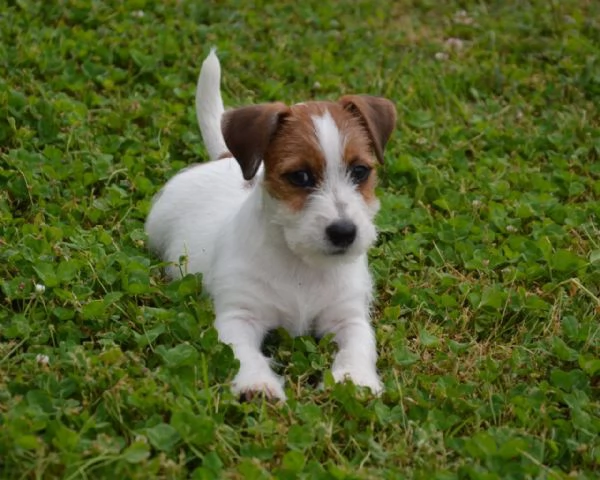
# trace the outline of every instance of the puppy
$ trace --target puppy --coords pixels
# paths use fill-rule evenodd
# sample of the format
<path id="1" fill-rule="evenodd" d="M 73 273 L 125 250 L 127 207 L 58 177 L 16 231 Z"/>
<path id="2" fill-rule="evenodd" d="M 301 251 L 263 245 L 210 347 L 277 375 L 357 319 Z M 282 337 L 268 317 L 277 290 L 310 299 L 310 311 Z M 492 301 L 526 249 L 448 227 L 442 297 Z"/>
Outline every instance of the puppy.
<path id="1" fill-rule="evenodd" d="M 216 314 L 215 326 L 221 341 L 231 346 L 241 365 L 232 385 L 233 392 L 242 395 L 263 394 L 270 398 L 285 400 L 283 381 L 271 370 L 268 359 L 261 352 L 262 339 L 269 330 L 282 327 L 294 335 L 312 333 L 321 336 L 332 333 L 338 349 L 331 369 L 335 381 L 352 380 L 356 385 L 369 387 L 376 395 L 383 389 L 376 370 L 376 345 L 369 318 L 372 284 L 367 262 L 367 250 L 377 238 L 373 218 L 379 207 L 375 192 L 377 164 L 383 162 L 384 147 L 395 127 L 396 109 L 389 100 L 371 96 L 347 95 L 336 102 L 314 101 L 288 106 L 282 103 L 252 105 L 225 112 L 220 93 L 220 64 L 213 50 L 202 65 L 196 92 L 196 110 L 203 140 L 212 161 L 187 168 L 171 179 L 156 197 L 146 223 L 150 247 L 173 266 L 167 267 L 170 277 L 179 277 L 182 268 L 176 265 L 183 255 L 187 259 L 183 269 L 189 273 L 202 272 L 205 287 L 212 297 Z"/>

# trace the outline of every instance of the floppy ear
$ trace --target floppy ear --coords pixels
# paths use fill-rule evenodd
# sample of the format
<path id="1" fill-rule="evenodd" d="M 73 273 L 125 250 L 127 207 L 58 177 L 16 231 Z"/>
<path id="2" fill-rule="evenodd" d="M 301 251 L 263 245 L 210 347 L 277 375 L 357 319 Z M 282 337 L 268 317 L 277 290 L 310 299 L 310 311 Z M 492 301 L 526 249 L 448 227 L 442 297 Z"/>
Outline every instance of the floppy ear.
<path id="1" fill-rule="evenodd" d="M 231 153 L 241 166 L 244 179 L 249 180 L 255 176 L 266 151 L 283 118 L 289 113 L 289 108 L 281 102 L 243 107 L 226 112 L 222 119 L 222 131 L 226 145 Z"/>
<path id="2" fill-rule="evenodd" d="M 361 121 L 368 132 L 374 152 L 379 162 L 383 164 L 383 151 L 388 140 L 396 125 L 396 109 L 394 105 L 391 101 L 384 98 L 367 95 L 345 95 L 338 101 L 345 109 L 360 118 Z"/>

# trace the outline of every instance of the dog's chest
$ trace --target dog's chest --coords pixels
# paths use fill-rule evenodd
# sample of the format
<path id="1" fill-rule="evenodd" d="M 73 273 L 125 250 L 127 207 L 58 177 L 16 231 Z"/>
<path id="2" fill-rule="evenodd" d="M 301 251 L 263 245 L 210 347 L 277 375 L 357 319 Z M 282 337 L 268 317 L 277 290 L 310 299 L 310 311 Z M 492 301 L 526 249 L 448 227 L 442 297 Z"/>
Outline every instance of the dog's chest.
<path id="1" fill-rule="evenodd" d="M 230 310 L 236 306 L 242 311 L 250 313 L 268 329 L 283 327 L 294 335 L 305 334 L 317 330 L 324 313 L 332 310 L 348 311 L 348 304 L 357 304 L 355 311 L 366 312 L 370 288 L 370 278 L 365 257 L 359 257 L 349 263 L 326 265 L 310 265 L 290 251 L 278 227 L 273 227 L 266 221 L 258 221 L 262 216 L 260 197 L 256 199 L 252 194 L 250 199 L 244 203 L 236 216 L 224 226 L 222 231 L 216 238 L 215 253 L 211 267 L 204 276 L 205 283 L 214 300 L 217 314 Z"/>
<path id="2" fill-rule="evenodd" d="M 365 293 L 360 285 L 356 280 L 364 274 L 369 274 L 361 269 L 349 268 L 333 272 L 329 271 L 314 271 L 310 269 L 303 271 L 294 270 L 280 271 L 278 275 L 263 277 L 262 285 L 264 286 L 264 304 L 270 306 L 275 326 L 284 328 L 293 335 L 300 335 L 310 333 L 319 329 L 319 323 L 323 318 L 324 312 L 329 312 L 341 307 L 351 298 L 352 300 L 366 298 Z"/>
<path id="3" fill-rule="evenodd" d="M 315 323 L 325 308 L 335 301 L 336 294 L 335 290 L 319 282 L 312 282 L 308 279 L 291 279 L 296 281 L 285 284 L 272 285 L 272 301 L 277 313 L 277 321 L 279 325 L 287 329 L 291 334 L 299 335 L 312 331 Z"/>

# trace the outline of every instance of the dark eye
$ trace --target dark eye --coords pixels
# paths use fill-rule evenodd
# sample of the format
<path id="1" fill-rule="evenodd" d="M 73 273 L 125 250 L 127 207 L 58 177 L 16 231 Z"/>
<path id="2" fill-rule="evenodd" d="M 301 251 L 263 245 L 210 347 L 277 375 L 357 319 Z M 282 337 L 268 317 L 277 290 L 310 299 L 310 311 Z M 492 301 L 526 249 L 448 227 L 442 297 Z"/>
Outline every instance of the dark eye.
<path id="1" fill-rule="evenodd" d="M 285 174 L 285 178 L 293 185 L 302 188 L 311 188 L 315 186 L 316 182 L 314 177 L 309 171 L 303 170 L 292 172 Z"/>
<path id="2" fill-rule="evenodd" d="M 371 171 L 370 167 L 363 165 L 356 165 L 351 167 L 349 173 L 352 180 L 355 184 L 360 184 L 367 180 Z"/>

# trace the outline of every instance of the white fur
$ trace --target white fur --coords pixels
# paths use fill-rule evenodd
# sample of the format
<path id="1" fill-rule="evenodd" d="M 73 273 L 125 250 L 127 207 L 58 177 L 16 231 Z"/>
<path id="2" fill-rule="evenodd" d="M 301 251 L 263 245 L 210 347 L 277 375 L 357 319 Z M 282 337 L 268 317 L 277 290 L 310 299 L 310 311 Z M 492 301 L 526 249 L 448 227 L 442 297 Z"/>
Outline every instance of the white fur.
<path id="1" fill-rule="evenodd" d="M 203 133 L 203 139 L 211 160 L 215 160 L 227 150 L 221 131 L 221 118 L 224 112 L 224 108 L 220 91 L 220 81 L 221 71 L 219 61 L 213 48 L 203 63 L 198 80 L 195 103 L 197 119 L 202 133 Z"/>
<path id="2" fill-rule="evenodd" d="M 202 273 L 205 286 L 213 298 L 216 315 L 215 325 L 221 341 L 231 345 L 241 367 L 233 381 L 234 393 L 263 392 L 272 398 L 285 399 L 282 380 L 270 369 L 269 360 L 261 352 L 261 343 L 268 330 L 282 326 L 294 335 L 314 333 L 320 336 L 332 333 L 339 348 L 332 369 L 334 379 L 341 382 L 346 378 L 379 394 L 382 388 L 375 366 L 376 360 L 375 338 L 368 318 L 372 287 L 365 253 L 375 238 L 375 229 L 371 220 L 378 206 L 368 206 L 346 176 L 342 163 L 343 137 L 328 113 L 313 120 L 328 166 L 325 185 L 312 195 L 300 213 L 292 213 L 285 204 L 272 198 L 262 187 L 262 170 L 252 185 L 244 181 L 240 168 L 234 159 L 218 160 L 186 169 L 171 179 L 156 198 L 146 223 L 150 246 L 166 260 L 177 264 L 181 255 L 188 255 L 183 271 Z M 198 84 L 196 100 L 198 118 L 203 138 L 212 160 L 227 149 L 219 126 L 223 107 L 219 90 L 220 67 L 216 55 L 212 51 L 203 65 Z M 334 256 L 323 229 L 342 216 L 356 222 L 358 237 L 346 253 Z M 171 276 L 179 276 L 179 268 L 174 266 L 167 269 Z"/>
<path id="3" fill-rule="evenodd" d="M 343 158 L 343 152 L 345 143 L 345 139 L 330 114 L 327 110 L 322 116 L 313 116 L 312 120 L 319 145 L 324 155 L 326 162 L 327 174 L 329 181 L 338 178 L 340 171 L 345 172 L 341 170 Z"/>

